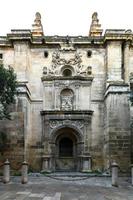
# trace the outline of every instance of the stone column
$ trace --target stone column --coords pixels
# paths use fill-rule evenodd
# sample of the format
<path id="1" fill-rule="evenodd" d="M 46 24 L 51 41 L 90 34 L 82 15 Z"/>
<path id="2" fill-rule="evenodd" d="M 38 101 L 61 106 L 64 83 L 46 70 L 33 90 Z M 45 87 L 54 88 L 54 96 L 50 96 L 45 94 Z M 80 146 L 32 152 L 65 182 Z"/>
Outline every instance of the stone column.
<path id="1" fill-rule="evenodd" d="M 4 164 L 3 175 L 3 183 L 8 183 L 10 180 L 10 162 L 7 160 L 9 159 L 7 159 Z"/>
<path id="2" fill-rule="evenodd" d="M 124 46 L 124 70 L 125 70 L 124 74 L 125 82 L 128 83 L 129 81 L 129 76 L 130 72 L 129 72 L 131 67 L 130 60 L 129 61 L 130 55 L 130 41 L 126 41 L 125 45 Z"/>
<path id="3" fill-rule="evenodd" d="M 91 166 L 91 156 L 83 156 L 83 165 L 82 172 L 91 172 L 92 171 Z"/>
<path id="4" fill-rule="evenodd" d="M 21 183 L 24 184 L 28 182 L 28 164 L 25 160 L 22 164 L 21 174 L 22 173 L 21 179 Z"/>
<path id="5" fill-rule="evenodd" d="M 113 162 L 111 165 L 112 171 L 112 186 L 118 187 L 118 166 L 119 168 L 118 164 L 114 161 Z"/>
<path id="6" fill-rule="evenodd" d="M 131 183 L 133 187 L 133 164 L 131 164 Z"/>

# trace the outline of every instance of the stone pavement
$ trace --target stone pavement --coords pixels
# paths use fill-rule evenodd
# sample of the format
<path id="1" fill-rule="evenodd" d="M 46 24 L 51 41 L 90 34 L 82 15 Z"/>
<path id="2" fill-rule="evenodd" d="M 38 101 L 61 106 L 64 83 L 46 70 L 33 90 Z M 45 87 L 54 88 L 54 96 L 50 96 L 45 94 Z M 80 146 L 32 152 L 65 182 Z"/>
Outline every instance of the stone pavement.
<path id="1" fill-rule="evenodd" d="M 20 177 L 13 177 L 11 178 L 11 182 L 7 184 L 2 184 L 4 183 L 0 182 L 0 200 L 133 200 L 133 187 L 132 187 L 130 182 L 130 178 L 119 178 L 119 187 L 112 187 L 111 185 L 111 181 L 110 177 L 71 177 L 57 176 L 52 177 L 40 176 L 35 177 L 31 176 L 30 175 L 28 184 L 21 184 L 20 181 Z"/>

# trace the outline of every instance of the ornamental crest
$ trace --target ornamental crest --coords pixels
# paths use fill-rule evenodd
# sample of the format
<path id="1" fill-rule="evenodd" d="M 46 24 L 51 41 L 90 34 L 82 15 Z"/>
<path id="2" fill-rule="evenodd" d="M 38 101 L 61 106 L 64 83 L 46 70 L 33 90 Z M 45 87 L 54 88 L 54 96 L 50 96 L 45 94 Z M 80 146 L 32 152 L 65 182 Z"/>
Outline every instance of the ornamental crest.
<path id="1" fill-rule="evenodd" d="M 43 69 L 43 74 L 45 75 L 56 76 L 54 75 L 58 76 L 62 75 L 61 69 L 65 66 L 69 66 L 73 67 L 74 71 L 74 75 L 78 76 L 78 75 L 82 76 L 86 76 L 91 75 L 91 70 L 90 66 L 86 66 L 82 65 L 82 55 L 80 53 L 76 52 L 73 57 L 73 58 L 68 59 L 64 58 L 63 59 L 60 55 L 60 53 L 61 52 L 57 51 L 52 54 L 52 60 L 51 67 L 49 67 L 49 68 L 45 66 Z"/>

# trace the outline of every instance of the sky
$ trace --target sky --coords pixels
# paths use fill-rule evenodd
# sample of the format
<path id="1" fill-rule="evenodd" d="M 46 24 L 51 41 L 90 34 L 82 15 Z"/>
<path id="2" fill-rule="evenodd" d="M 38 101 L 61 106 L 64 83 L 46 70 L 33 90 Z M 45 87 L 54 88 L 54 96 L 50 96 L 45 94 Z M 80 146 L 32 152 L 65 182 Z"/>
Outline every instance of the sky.
<path id="1" fill-rule="evenodd" d="M 34 21 L 36 12 L 40 12 L 42 18 L 42 22 L 44 33 L 44 35 L 61 35 L 59 36 L 73 35 L 77 36 L 80 35 L 87 36 L 89 32 L 89 28 L 91 23 L 91 17 L 94 12 L 98 12 L 99 21 L 105 32 L 105 29 L 129 29 L 133 30 L 133 0 L 0 0 L 0 35 L 3 36 L 11 32 L 11 29 L 31 29 L 32 25 Z"/>

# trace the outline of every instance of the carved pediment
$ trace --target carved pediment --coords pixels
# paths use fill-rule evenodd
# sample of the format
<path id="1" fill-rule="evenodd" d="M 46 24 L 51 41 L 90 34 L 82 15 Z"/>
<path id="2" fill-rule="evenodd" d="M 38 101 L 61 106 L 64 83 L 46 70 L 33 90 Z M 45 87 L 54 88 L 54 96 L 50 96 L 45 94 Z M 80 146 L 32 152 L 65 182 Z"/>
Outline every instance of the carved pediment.
<path id="1" fill-rule="evenodd" d="M 72 55 L 69 59 L 64 57 L 64 55 L 62 58 L 59 51 L 57 51 L 52 54 L 52 60 L 51 67 L 47 68 L 46 65 L 43 70 L 43 74 L 46 76 L 63 76 L 62 70 L 64 67 L 65 66 L 69 66 L 74 69 L 71 71 L 75 72 L 73 74 L 73 76 L 81 76 L 88 77 L 86 76 L 91 75 L 91 69 L 89 65 L 89 67 L 82 64 L 82 55 L 80 53 L 76 52 L 73 56 L 72 58 Z"/>

